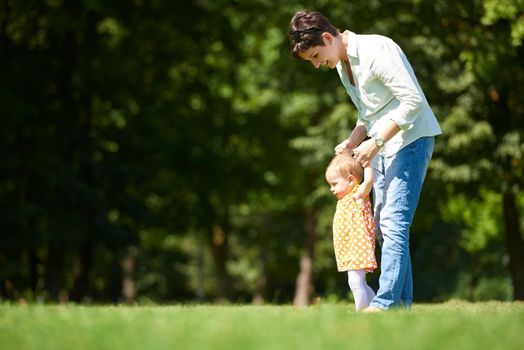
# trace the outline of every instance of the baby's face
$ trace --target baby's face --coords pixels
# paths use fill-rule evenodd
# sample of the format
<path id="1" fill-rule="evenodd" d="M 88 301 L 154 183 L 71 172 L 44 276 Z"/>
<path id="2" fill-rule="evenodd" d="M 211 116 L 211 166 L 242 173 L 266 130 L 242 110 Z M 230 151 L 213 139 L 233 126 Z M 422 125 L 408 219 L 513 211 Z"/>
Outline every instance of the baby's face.
<path id="1" fill-rule="evenodd" d="M 350 192 L 352 187 L 351 184 L 352 184 L 348 178 L 345 178 L 341 175 L 335 170 L 329 169 L 326 174 L 326 179 L 330 186 L 331 191 L 338 199 L 342 198 Z"/>

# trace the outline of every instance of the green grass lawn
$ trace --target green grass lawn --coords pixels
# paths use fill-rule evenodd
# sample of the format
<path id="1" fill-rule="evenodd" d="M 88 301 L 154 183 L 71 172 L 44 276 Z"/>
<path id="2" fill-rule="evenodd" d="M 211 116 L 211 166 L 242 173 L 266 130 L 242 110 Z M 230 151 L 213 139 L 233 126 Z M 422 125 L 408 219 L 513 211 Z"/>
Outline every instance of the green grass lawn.
<path id="1" fill-rule="evenodd" d="M 503 303 L 497 302 L 479 303 L 449 302 L 443 304 L 417 305 L 410 311 L 393 311 L 377 314 L 358 314 L 350 310 L 350 305 L 336 304 L 323 304 L 301 309 L 288 306 L 136 306 L 91 306 L 61 305 L 53 306 L 0 304 L 0 349 L 229 349 L 442 349 L 524 349 L 524 303 Z"/>

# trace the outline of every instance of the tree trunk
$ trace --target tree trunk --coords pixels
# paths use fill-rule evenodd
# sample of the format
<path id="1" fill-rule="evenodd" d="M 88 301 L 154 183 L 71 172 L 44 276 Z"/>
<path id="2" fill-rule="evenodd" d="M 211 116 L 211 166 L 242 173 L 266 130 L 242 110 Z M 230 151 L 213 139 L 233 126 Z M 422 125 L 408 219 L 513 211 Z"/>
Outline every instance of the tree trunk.
<path id="1" fill-rule="evenodd" d="M 256 285 L 256 289 L 252 299 L 252 303 L 258 305 L 264 304 L 266 300 L 267 294 L 267 289 L 269 273 L 268 268 L 268 244 L 266 235 L 262 234 L 260 242 L 259 259 L 260 259 L 261 273 Z M 268 227 L 268 225 L 264 225 L 263 230 Z"/>
<path id="2" fill-rule="evenodd" d="M 219 301 L 227 301 L 231 300 L 231 279 L 227 271 L 226 265 L 228 257 L 228 237 L 227 233 L 221 225 L 215 224 L 210 228 L 209 237 L 211 249 L 217 281 L 217 297 Z"/>
<path id="3" fill-rule="evenodd" d="M 121 264 L 122 268 L 122 294 L 124 302 L 130 304 L 134 302 L 136 294 L 135 291 L 135 283 L 133 275 L 134 273 L 136 250 L 132 248 L 130 248 L 127 253 L 122 260 Z"/>
<path id="4" fill-rule="evenodd" d="M 196 287 L 195 294 L 196 300 L 200 302 L 204 301 L 206 296 L 205 283 L 205 270 L 204 257 L 204 253 L 203 249 L 197 249 L 196 264 L 197 268 L 196 275 Z M 206 246 L 206 234 L 199 231 L 197 237 L 198 241 L 197 246 Z"/>
<path id="5" fill-rule="evenodd" d="M 38 263 L 38 259 L 35 248 L 31 247 L 30 249 L 29 256 L 29 272 L 30 286 L 33 300 L 35 300 L 37 296 L 38 278 L 39 278 L 38 273 L 37 267 Z"/>
<path id="6" fill-rule="evenodd" d="M 504 219 L 507 249 L 509 256 L 509 267 L 513 283 L 514 300 L 524 300 L 524 243 L 521 236 L 520 227 L 519 213 L 516 207 L 514 193 L 509 190 L 503 194 Z"/>
<path id="7" fill-rule="evenodd" d="M 56 302 L 60 301 L 60 293 L 63 287 L 63 276 L 64 254 L 63 250 L 56 247 L 50 246 L 48 252 L 46 268 L 45 281 L 46 290 L 48 294 L 48 299 L 51 301 Z"/>
<path id="8" fill-rule="evenodd" d="M 316 213 L 312 212 L 307 219 L 305 228 L 307 237 L 305 249 L 303 255 L 300 260 L 300 271 L 296 280 L 295 293 L 293 305 L 299 307 L 304 307 L 309 305 L 311 301 L 311 295 L 313 291 L 313 283 L 314 249 L 316 241 L 316 228 L 317 220 Z"/>
<path id="9" fill-rule="evenodd" d="M 71 294 L 71 300 L 79 303 L 83 301 L 86 296 L 88 291 L 89 279 L 89 271 L 91 270 L 93 254 L 93 249 L 92 244 L 89 240 L 77 253 L 75 259 L 73 269 L 73 278 L 74 278 L 72 291 Z"/>

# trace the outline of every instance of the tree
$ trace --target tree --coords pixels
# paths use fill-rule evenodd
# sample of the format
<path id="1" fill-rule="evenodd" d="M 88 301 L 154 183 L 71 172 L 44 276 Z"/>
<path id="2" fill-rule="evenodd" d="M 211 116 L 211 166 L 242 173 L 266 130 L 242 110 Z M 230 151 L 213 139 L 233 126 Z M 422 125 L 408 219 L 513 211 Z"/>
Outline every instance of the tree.
<path id="1" fill-rule="evenodd" d="M 522 161 L 524 147 L 523 136 L 524 124 L 521 116 L 524 105 L 522 98 L 522 85 L 524 77 L 522 33 L 524 2 L 497 2 L 488 0 L 481 2 L 463 3 L 441 17 L 446 33 L 455 33 L 441 36 L 447 52 L 456 58 L 446 64 L 439 75 L 445 83 L 440 84 L 443 90 L 455 96 L 450 112 L 443 125 L 445 131 L 439 157 L 434 168 L 440 178 L 455 185 L 448 187 L 454 192 L 465 191 L 474 198 L 478 197 L 480 187 L 501 194 L 501 203 L 507 252 L 509 256 L 509 268 L 512 278 L 515 299 L 522 300 L 524 296 L 524 245 L 521 232 L 521 219 L 517 202 L 523 182 Z M 464 14 L 458 17 L 452 13 Z M 465 10 L 475 7 L 474 11 Z"/>

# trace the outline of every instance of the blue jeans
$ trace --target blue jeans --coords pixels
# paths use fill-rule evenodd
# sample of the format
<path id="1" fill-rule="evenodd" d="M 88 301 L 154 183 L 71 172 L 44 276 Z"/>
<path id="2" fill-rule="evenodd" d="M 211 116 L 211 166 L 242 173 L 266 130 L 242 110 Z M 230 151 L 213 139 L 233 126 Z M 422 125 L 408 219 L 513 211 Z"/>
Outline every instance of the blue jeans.
<path id="1" fill-rule="evenodd" d="M 371 306 L 383 309 L 400 306 L 410 307 L 413 299 L 413 282 L 409 243 L 409 231 L 419 199 L 420 193 L 434 145 L 434 137 L 422 137 L 402 149 L 394 155 L 388 157 L 378 156 L 378 166 L 374 170 L 374 209 L 377 231 L 377 236 L 382 249 L 381 266 L 381 274 L 379 280 L 379 288 Z"/>

